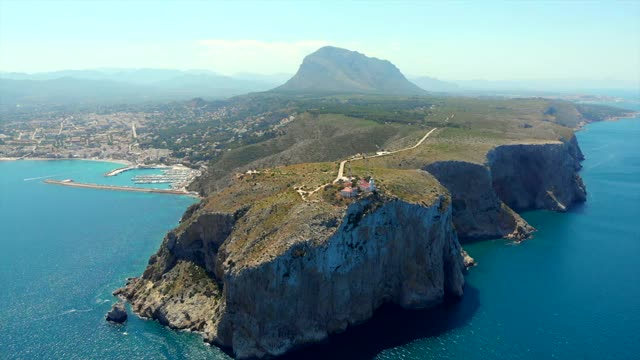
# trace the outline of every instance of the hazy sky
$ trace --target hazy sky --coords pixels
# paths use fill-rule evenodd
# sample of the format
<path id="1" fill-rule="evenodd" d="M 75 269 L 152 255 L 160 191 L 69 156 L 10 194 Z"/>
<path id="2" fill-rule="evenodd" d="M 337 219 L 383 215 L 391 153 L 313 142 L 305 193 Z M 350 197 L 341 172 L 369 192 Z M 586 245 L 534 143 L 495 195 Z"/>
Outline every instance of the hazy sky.
<path id="1" fill-rule="evenodd" d="M 462 2 L 428 1 L 396 2 L 293 2 L 129 1 L 48 1 L 0 0 L 0 71 L 34 72 L 67 69 L 82 69 L 102 67 L 142 67 L 188 69 L 207 69 L 226 74 L 242 72 L 265 73 L 294 73 L 305 55 L 328 43 L 392 61 L 406 74 L 432 76 L 444 79 L 479 79 L 502 80 L 529 79 L 609 79 L 638 81 L 640 77 L 640 1 L 493 2 L 477 1 Z"/>

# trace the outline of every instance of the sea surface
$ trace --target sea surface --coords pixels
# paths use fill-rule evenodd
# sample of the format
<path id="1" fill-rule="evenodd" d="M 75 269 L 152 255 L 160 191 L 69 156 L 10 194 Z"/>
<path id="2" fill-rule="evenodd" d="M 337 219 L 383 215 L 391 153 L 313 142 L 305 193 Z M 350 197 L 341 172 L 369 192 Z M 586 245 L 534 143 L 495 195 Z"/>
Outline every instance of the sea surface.
<path id="1" fill-rule="evenodd" d="M 577 135 L 586 158 L 581 174 L 588 188 L 588 203 L 564 214 L 537 210 L 523 215 L 537 230 L 534 239 L 515 245 L 503 240 L 477 242 L 464 246 L 479 264 L 468 273 L 463 300 L 425 311 L 401 311 L 391 306 L 380 309 L 373 320 L 332 338 L 330 344 L 315 346 L 287 358 L 346 359 L 638 359 L 640 355 L 640 118 L 590 124 Z M 205 346 L 197 335 L 168 330 L 154 322 L 131 316 L 125 325 L 109 325 L 103 318 L 115 299 L 110 293 L 124 283 L 126 277 L 140 275 L 148 258 L 158 247 L 166 231 L 176 225 L 181 214 L 195 199 L 181 196 L 72 188 L 42 184 L 40 177 L 69 178 L 84 182 L 126 184 L 128 175 L 104 180 L 101 174 L 120 165 L 108 163 L 77 161 L 21 161 L 0 163 L 0 359 L 228 359 L 218 348 Z M 637 104 L 617 104 L 639 109 Z"/>
<path id="2" fill-rule="evenodd" d="M 60 180 L 71 179 L 76 182 L 94 184 L 117 186 L 125 186 L 164 189 L 170 189 L 170 184 L 166 183 L 156 184 L 134 184 L 133 177 L 139 175 L 153 175 L 162 174 L 162 169 L 135 169 L 122 172 L 115 176 L 106 177 L 105 174 L 110 171 L 116 169 L 126 167 L 127 165 L 115 163 L 89 160 L 53 160 L 47 161 L 39 161 L 35 166 L 40 170 L 36 173 L 41 175 L 22 179 L 25 181 L 42 181 L 47 179 Z M 69 168 L 64 168 L 65 164 L 74 164 Z M 32 162 L 19 160 L 18 162 Z"/>
<path id="3" fill-rule="evenodd" d="M 452 326 L 436 335 L 413 340 L 406 344 L 383 350 L 377 355 L 379 359 L 640 359 L 640 206 L 640 118 L 594 123 L 577 133 L 579 143 L 586 157 L 581 174 L 587 187 L 588 197 L 585 204 L 566 213 L 539 211 L 525 213 L 523 217 L 538 230 L 533 239 L 514 246 L 502 240 L 473 243 L 464 247 L 479 263 L 466 278 L 469 290 L 460 303 L 450 309 L 451 318 L 445 319 L 443 327 Z M 457 317 L 459 321 L 456 325 L 448 323 Z"/>
<path id="4" fill-rule="evenodd" d="M 66 161 L 24 161 L 0 162 L 0 359 L 200 359 L 223 356 L 218 349 L 205 346 L 198 335 L 169 330 L 152 321 L 143 321 L 132 315 L 125 326 L 108 324 L 103 317 L 116 299 L 111 294 L 113 290 L 123 285 L 127 277 L 140 275 L 145 268 L 149 256 L 156 251 L 166 232 L 177 224 L 183 212 L 196 199 L 186 196 L 76 188 L 42 183 L 45 178 L 61 179 L 72 178 L 76 181 L 103 184 L 134 186 L 129 178 L 142 173 L 159 173 L 159 170 L 136 170 L 106 179 L 103 174 L 123 165 L 103 162 L 71 160 Z"/>

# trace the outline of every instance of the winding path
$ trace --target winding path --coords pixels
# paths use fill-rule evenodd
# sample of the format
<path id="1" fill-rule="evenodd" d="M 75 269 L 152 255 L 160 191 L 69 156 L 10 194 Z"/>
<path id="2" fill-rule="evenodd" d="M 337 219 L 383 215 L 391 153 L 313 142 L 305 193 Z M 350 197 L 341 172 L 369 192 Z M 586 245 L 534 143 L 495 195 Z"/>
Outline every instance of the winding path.
<path id="1" fill-rule="evenodd" d="M 434 131 L 438 128 L 434 128 L 427 133 L 413 146 L 402 149 L 375 155 L 370 156 L 367 158 L 373 158 L 387 156 L 414 149 L 421 145 L 433 131 Z M 345 179 L 344 176 L 344 165 L 350 161 L 364 159 L 364 155 L 363 157 L 357 158 L 348 159 L 341 162 L 338 172 L 337 178 L 332 182 L 335 183 Z"/>
<path id="2" fill-rule="evenodd" d="M 335 180 L 331 183 L 324 184 L 309 192 L 299 189 L 297 191 L 305 202 L 307 197 L 313 194 L 329 185 L 337 183 L 341 180 L 345 180 L 344 173 L 344 168 L 347 162 L 364 159 L 364 156 L 356 158 L 352 157 L 352 158 L 341 161 L 339 167 L 337 176 Z M 428 132 L 413 146 L 389 152 L 387 152 L 370 156 L 367 158 L 373 158 L 387 156 L 414 149 L 421 145 L 437 128 L 433 128 Z"/>

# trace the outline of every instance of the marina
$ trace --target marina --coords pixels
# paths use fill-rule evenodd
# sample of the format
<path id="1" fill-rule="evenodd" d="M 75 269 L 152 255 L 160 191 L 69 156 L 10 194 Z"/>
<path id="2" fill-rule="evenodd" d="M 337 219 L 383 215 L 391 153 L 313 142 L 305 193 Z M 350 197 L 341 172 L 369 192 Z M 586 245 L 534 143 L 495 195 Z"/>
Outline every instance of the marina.
<path id="1" fill-rule="evenodd" d="M 172 189 L 179 189 L 184 188 L 196 177 L 200 175 L 200 171 L 194 170 L 185 167 L 177 166 L 173 167 L 162 171 L 162 174 L 138 175 L 133 177 L 132 180 L 135 184 L 170 184 Z"/>
<path id="2" fill-rule="evenodd" d="M 162 174 L 152 174 L 136 175 L 131 179 L 134 184 L 170 184 L 171 189 L 178 190 L 184 190 L 188 184 L 192 182 L 197 176 L 201 175 L 201 172 L 181 165 L 168 166 L 164 165 L 129 165 L 131 166 L 122 167 L 105 173 L 106 177 L 116 176 L 128 171 L 142 169 L 158 169 L 162 170 Z"/>

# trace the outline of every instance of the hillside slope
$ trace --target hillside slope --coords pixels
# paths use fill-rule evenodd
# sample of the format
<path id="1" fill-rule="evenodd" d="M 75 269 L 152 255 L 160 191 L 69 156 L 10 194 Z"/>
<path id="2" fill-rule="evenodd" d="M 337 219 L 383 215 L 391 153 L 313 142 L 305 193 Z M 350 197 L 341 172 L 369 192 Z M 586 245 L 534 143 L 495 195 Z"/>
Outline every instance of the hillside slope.
<path id="1" fill-rule="evenodd" d="M 609 113 L 606 108 L 583 107 L 541 99 L 395 98 L 391 114 L 362 104 L 363 96 L 353 101 L 340 96 L 334 104 L 316 99 L 315 105 L 302 112 L 299 104 L 287 103 L 298 114 L 277 138 L 231 150 L 214 162 L 199 186 L 210 187 L 207 199 L 189 209 L 176 229 L 169 233 L 142 276 L 131 280 L 115 293 L 130 302 L 135 312 L 173 328 L 199 330 L 207 341 L 229 349 L 239 358 L 265 358 L 278 356 L 311 343 L 322 341 L 370 318 L 378 307 L 387 302 L 407 308 L 426 308 L 463 293 L 463 269 L 469 262 L 458 241 L 505 237 L 522 241 L 534 230 L 515 212 L 536 209 L 563 211 L 585 200 L 586 190 L 578 174 L 583 157 L 571 128 L 561 124 L 594 121 Z M 350 158 L 346 172 L 357 178 L 375 178 L 375 191 L 354 197 L 343 197 L 341 190 L 351 182 L 334 182 L 339 166 L 336 161 L 356 152 L 361 154 Z M 221 174 L 250 168 L 259 170 L 237 174 L 216 190 L 210 184 Z M 378 143 L 395 152 L 375 155 Z M 381 104 L 381 99 L 366 97 L 372 105 Z M 391 116 L 412 121 L 393 121 Z"/>
<path id="2" fill-rule="evenodd" d="M 304 58 L 303 62 L 298 71 L 288 82 L 273 90 L 281 92 L 316 93 L 363 93 L 397 95 L 424 94 L 424 90 L 407 80 L 397 67 L 387 60 L 368 57 L 358 52 L 328 46 L 320 49 Z"/>

